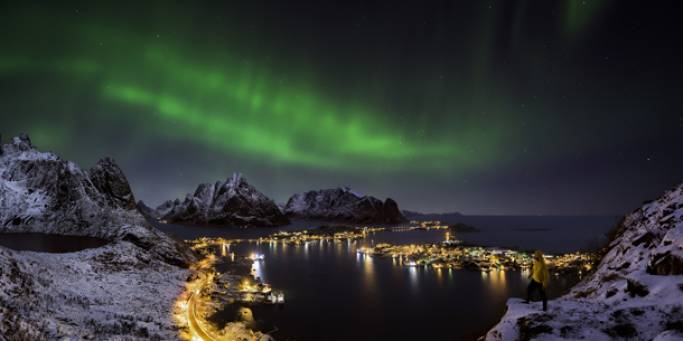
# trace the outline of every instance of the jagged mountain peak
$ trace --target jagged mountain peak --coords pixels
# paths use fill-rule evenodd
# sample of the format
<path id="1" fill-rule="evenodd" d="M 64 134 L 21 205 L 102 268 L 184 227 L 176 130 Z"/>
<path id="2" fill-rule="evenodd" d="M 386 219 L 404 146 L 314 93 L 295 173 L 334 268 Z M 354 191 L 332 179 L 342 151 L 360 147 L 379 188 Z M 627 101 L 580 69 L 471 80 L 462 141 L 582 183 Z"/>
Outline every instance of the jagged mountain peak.
<path id="1" fill-rule="evenodd" d="M 23 133 L 11 138 L 8 142 L 3 144 L 0 138 L 0 157 L 7 161 L 12 160 L 12 161 L 21 160 L 61 160 L 58 156 L 50 152 L 43 152 L 36 149 L 28 135 Z"/>
<path id="2" fill-rule="evenodd" d="M 342 221 L 362 223 L 398 223 L 406 220 L 401 213 L 396 202 L 388 197 L 384 202 L 374 197 L 363 195 L 352 190 L 348 186 L 328 189 L 314 190 L 293 195 L 283 207 L 283 211 L 290 216 L 304 218 Z"/>
<path id="3" fill-rule="evenodd" d="M 135 200 L 129 184 L 123 172 L 111 158 L 104 158 L 97 162 L 90 170 L 84 171 L 75 163 L 61 159 L 53 153 L 40 151 L 35 148 L 26 133 L 13 138 L 1 147 L 3 152 L 0 156 L 0 208 L 0 231 L 9 232 L 32 232 L 90 236 L 113 240 L 128 240 L 149 250 L 166 261 L 178 264 L 186 264 L 194 257 L 174 241 L 147 224 L 145 220 L 135 209 Z"/>
<path id="4" fill-rule="evenodd" d="M 12 138 L 10 143 L 10 147 L 11 147 L 16 151 L 25 151 L 33 149 L 34 147 L 29 136 L 25 133 L 21 133 L 21 134 Z"/>
<path id="5" fill-rule="evenodd" d="M 247 186 L 249 185 L 247 181 L 242 175 L 240 172 L 234 172 L 231 177 L 226 180 L 225 185 L 231 187 L 236 188 L 242 186 Z"/>
<path id="6" fill-rule="evenodd" d="M 350 187 L 349 186 L 345 186 L 340 188 L 343 192 L 352 194 L 353 195 L 359 198 L 361 198 L 365 197 L 365 195 L 359 192 L 355 191 Z"/>
<path id="7" fill-rule="evenodd" d="M 192 194 L 187 194 L 184 200 L 179 199 L 166 201 L 157 208 L 156 212 L 160 219 L 170 222 L 187 222 L 191 223 L 245 226 L 274 226 L 286 224 L 288 220 L 274 202 L 251 185 L 247 181 L 240 173 L 235 173 L 224 181 L 218 181 L 214 184 L 206 183 L 200 184 Z"/>
<path id="8" fill-rule="evenodd" d="M 136 201 L 130 186 L 123 172 L 113 159 L 109 157 L 101 158 L 93 167 L 88 170 L 88 174 L 93 185 L 104 194 L 110 205 L 117 206 L 128 209 L 134 209 L 136 206 Z"/>

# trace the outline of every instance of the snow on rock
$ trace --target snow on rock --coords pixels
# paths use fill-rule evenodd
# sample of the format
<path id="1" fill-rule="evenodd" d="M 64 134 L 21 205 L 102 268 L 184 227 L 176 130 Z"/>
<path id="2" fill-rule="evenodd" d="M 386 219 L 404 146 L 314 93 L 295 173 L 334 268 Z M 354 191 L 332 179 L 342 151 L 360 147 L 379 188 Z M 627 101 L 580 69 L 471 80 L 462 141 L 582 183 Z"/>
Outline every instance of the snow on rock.
<path id="1" fill-rule="evenodd" d="M 383 202 L 373 196 L 365 196 L 353 191 L 349 187 L 343 188 L 316 190 L 294 195 L 289 199 L 283 209 L 286 214 L 294 217 L 363 223 L 398 223 L 406 221 L 394 199 L 388 198 Z"/>
<path id="2" fill-rule="evenodd" d="M 0 145 L 0 233 L 32 232 L 105 238 L 110 243 L 102 247 L 72 253 L 58 254 L 18 251 L 0 247 L 0 340 L 73 340 L 90 339 L 145 340 L 178 339 L 178 332 L 172 318 L 174 301 L 184 288 L 185 280 L 190 273 L 185 267 L 196 260 L 194 253 L 185 245 L 175 241 L 150 225 L 137 211 L 133 194 L 121 169 L 110 159 L 101 159 L 91 170 L 83 171 L 74 163 L 60 159 L 56 154 L 36 150 L 26 134 Z"/>
<path id="3" fill-rule="evenodd" d="M 199 185 L 193 194 L 189 194 L 182 200 L 178 199 L 166 201 L 155 210 L 160 219 L 169 222 L 186 222 L 203 224 L 207 223 L 237 226 L 277 226 L 287 224 L 289 220 L 272 200 L 251 186 L 241 174 L 237 173 L 223 182 L 219 181 L 213 184 L 205 183 Z"/>
<path id="4" fill-rule="evenodd" d="M 151 221 L 157 221 L 160 217 L 157 211 L 154 209 L 148 206 L 141 200 L 140 200 L 136 203 L 136 207 L 139 212 L 147 219 Z"/>
<path id="5" fill-rule="evenodd" d="M 643 340 L 683 340 L 683 183 L 658 199 L 649 203 L 625 217 L 615 231 L 610 243 L 603 251 L 604 255 L 595 272 L 574 287 L 568 294 L 550 302 L 548 312 L 540 311 L 540 303 L 524 304 L 520 299 L 509 299 L 507 312 L 496 326 L 485 335 L 485 340 L 546 340 L 567 339 L 606 340 L 621 338 Z"/>
<path id="6" fill-rule="evenodd" d="M 15 340 L 105 340 L 165 340 L 178 338 L 178 331 L 171 316 L 175 299 L 182 291 L 189 271 L 167 264 L 146 251 L 129 242 L 119 241 L 99 248 L 64 254 L 53 254 L 10 250 L 0 246 L 0 334 L 0 339 Z"/>
<path id="7" fill-rule="evenodd" d="M 88 170 L 89 177 L 93 185 L 103 194 L 109 206 L 116 207 L 121 207 L 127 209 L 134 209 L 136 206 L 136 202 L 130 187 L 122 171 L 111 158 L 103 158 L 95 166 Z"/>
<path id="8" fill-rule="evenodd" d="M 35 149 L 27 135 L 20 135 L 1 147 L 0 160 L 0 232 L 30 232 L 88 236 L 103 238 L 109 240 L 126 240 L 150 251 L 161 259 L 172 264 L 187 265 L 194 259 L 193 254 L 185 247 L 154 228 L 146 222 L 136 209 L 135 200 L 127 180 L 119 167 L 109 158 L 102 159 L 91 169 L 84 171 L 72 162 L 63 160 L 51 152 L 41 152 Z"/>

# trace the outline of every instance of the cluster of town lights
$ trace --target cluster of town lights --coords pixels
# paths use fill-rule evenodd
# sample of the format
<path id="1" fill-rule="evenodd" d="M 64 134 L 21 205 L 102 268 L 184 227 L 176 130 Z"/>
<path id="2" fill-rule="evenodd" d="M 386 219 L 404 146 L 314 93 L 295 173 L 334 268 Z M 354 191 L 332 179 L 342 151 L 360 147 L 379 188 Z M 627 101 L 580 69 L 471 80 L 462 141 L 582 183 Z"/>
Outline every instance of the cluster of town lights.
<path id="1" fill-rule="evenodd" d="M 220 306 L 218 297 L 230 297 L 230 303 L 245 302 L 252 304 L 282 304 L 285 300 L 284 292 L 272 290 L 270 286 L 261 282 L 255 271 L 265 259 L 264 255 L 254 252 L 245 257 L 237 257 L 235 253 L 230 251 L 230 245 L 237 243 L 250 243 L 276 245 L 302 245 L 307 248 L 310 242 L 332 242 L 349 241 L 365 238 L 370 234 L 383 231 L 398 232 L 420 230 L 446 230 L 450 227 L 437 221 L 411 221 L 410 226 L 388 227 L 331 228 L 296 231 L 281 231 L 265 237 L 247 239 L 203 238 L 187 241 L 192 249 L 205 256 L 190 267 L 193 272 L 192 280 L 187 282 L 186 289 L 177 299 L 174 313 L 176 322 L 181 328 L 181 338 L 191 340 L 229 340 L 236 339 L 225 330 L 219 330 L 205 318 Z M 370 247 L 360 247 L 355 250 L 360 257 L 380 257 L 391 258 L 395 265 L 410 267 L 429 267 L 439 270 L 443 268 L 452 269 L 470 269 L 480 271 L 485 274 L 491 271 L 520 270 L 528 270 L 532 263 L 531 253 L 518 250 L 460 245 L 460 241 L 452 237 L 451 230 L 447 230 L 444 242 L 437 244 L 422 244 L 394 245 L 383 243 Z M 545 255 L 546 262 L 552 272 L 576 271 L 580 277 L 583 272 L 590 270 L 595 258 L 592 254 L 575 252 L 559 255 Z M 230 280 L 236 275 L 221 274 L 215 271 L 215 263 L 219 260 L 218 255 L 236 265 L 242 262 L 252 262 L 251 273 L 244 275 L 237 281 Z M 248 340 L 260 340 L 270 338 L 265 334 L 252 331 Z"/>
<path id="2" fill-rule="evenodd" d="M 213 238 L 204 237 L 187 241 L 193 250 L 205 250 L 209 247 L 220 247 L 224 256 L 231 244 L 246 242 L 260 244 L 282 244 L 305 245 L 310 242 L 323 241 L 343 241 L 361 239 L 366 237 L 370 234 L 387 231 L 392 232 L 399 232 L 421 230 L 444 230 L 450 228 L 439 221 L 411 221 L 409 226 L 385 227 L 373 227 L 369 226 L 361 227 L 341 227 L 328 229 L 312 229 L 297 231 L 279 231 L 264 237 L 245 239 L 228 239 L 219 237 Z"/>
<path id="3" fill-rule="evenodd" d="M 532 263 L 532 253 L 508 249 L 467 246 L 453 246 L 446 243 L 442 244 L 422 244 L 394 245 L 382 243 L 372 247 L 363 247 L 356 249 L 358 253 L 366 256 L 391 257 L 395 264 L 411 267 L 420 266 L 425 266 L 439 269 L 443 268 L 462 269 L 462 268 L 482 271 L 497 270 L 518 270 L 530 268 Z M 595 259 L 590 253 L 573 252 L 560 255 L 543 255 L 551 271 L 558 273 L 565 271 L 575 271 L 580 275 L 585 271 L 590 270 Z"/>
<path id="4" fill-rule="evenodd" d="M 207 317 L 218 310 L 225 304 L 231 304 L 241 302 L 252 304 L 283 304 L 285 300 L 284 293 L 273 291 L 269 285 L 262 283 L 254 274 L 253 264 L 264 261 L 264 255 L 255 252 L 246 257 L 236 258 L 235 252 L 228 252 L 229 245 L 235 242 L 222 239 L 213 239 L 203 238 L 191 242 L 191 247 L 205 257 L 191 265 L 192 277 L 186 284 L 185 290 L 177 297 L 174 309 L 174 319 L 181 331 L 180 335 L 183 340 L 243 340 L 252 341 L 272 339 L 266 334 L 249 330 L 246 326 L 229 323 L 230 328 L 218 329 L 215 324 L 208 321 Z M 235 275 L 222 274 L 214 270 L 216 264 L 220 259 L 217 254 L 234 264 L 252 262 L 252 270 L 249 274 Z M 230 299 L 225 300 L 217 299 L 217 297 Z M 241 281 L 233 280 L 241 277 Z"/>

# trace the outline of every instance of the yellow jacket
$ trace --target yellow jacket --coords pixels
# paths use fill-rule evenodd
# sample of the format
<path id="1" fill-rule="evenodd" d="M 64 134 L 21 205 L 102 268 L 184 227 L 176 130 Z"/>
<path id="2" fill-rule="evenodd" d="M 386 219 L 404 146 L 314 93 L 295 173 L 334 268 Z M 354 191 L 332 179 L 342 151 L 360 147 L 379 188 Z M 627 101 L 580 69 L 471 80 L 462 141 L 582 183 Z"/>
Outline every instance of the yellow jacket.
<path id="1" fill-rule="evenodd" d="M 532 279 L 537 282 L 542 284 L 545 288 L 547 286 L 549 279 L 549 272 L 545 263 L 544 259 L 539 260 L 533 259 L 532 275 Z"/>

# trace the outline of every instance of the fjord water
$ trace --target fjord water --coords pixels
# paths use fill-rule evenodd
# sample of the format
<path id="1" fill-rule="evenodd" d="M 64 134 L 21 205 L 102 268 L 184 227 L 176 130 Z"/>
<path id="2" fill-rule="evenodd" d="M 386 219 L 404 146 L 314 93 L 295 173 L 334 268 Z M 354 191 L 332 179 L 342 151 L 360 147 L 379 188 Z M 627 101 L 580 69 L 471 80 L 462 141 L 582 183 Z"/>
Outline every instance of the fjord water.
<path id="1" fill-rule="evenodd" d="M 99 238 L 83 236 L 72 236 L 52 234 L 36 233 L 0 233 L 0 245 L 12 249 L 20 251 L 29 251 L 55 253 L 63 253 L 80 251 L 85 249 L 101 247 L 105 245 L 109 242 Z"/>
<path id="2" fill-rule="evenodd" d="M 277 290 L 284 290 L 287 302 L 282 306 L 251 306 L 253 318 L 245 321 L 253 328 L 263 331 L 279 330 L 273 334 L 279 340 L 404 340 L 419 339 L 442 340 L 472 340 L 482 335 L 500 319 L 506 308 L 506 302 L 509 297 L 522 297 L 525 293 L 528 273 L 517 271 L 497 271 L 486 273 L 468 270 L 438 270 L 422 267 L 403 267 L 389 259 L 363 256 L 355 251 L 360 247 L 385 242 L 396 244 L 417 243 L 435 243 L 445 240 L 445 231 L 379 232 L 357 241 L 310 243 L 297 246 L 248 243 L 233 245 L 230 250 L 239 254 L 262 253 L 265 259 L 254 263 L 257 275 Z M 459 239 L 490 245 L 498 244 L 532 249 L 542 248 L 549 252 L 562 252 L 584 248 L 600 238 L 613 224 L 613 218 L 587 218 L 558 221 L 512 217 L 507 223 L 512 231 L 508 231 L 499 225 L 504 219 L 497 217 L 490 220 L 480 217 L 475 219 L 481 232 L 456 235 Z M 207 235 L 243 238 L 271 233 L 279 229 L 246 229 L 234 230 L 222 228 L 162 225 L 161 228 L 185 239 Z M 556 297 L 566 291 L 578 279 L 553 277 L 548 291 L 550 297 Z M 221 324 L 243 318 L 238 306 L 232 306 L 212 317 L 216 323 Z M 298 222 L 283 229 L 296 229 L 306 226 L 307 222 Z"/>

